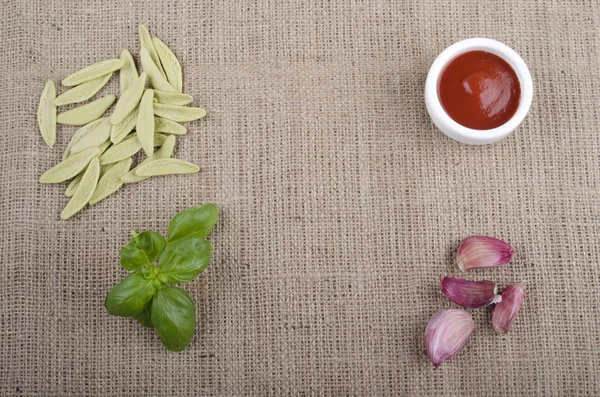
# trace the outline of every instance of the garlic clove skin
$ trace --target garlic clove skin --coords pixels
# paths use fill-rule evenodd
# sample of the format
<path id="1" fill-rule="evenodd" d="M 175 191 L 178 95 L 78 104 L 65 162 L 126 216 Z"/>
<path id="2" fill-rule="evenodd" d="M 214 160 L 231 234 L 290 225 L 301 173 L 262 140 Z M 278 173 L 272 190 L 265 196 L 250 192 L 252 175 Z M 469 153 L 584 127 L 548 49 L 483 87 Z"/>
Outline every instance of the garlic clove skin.
<path id="1" fill-rule="evenodd" d="M 484 236 L 473 236 L 462 241 L 457 250 L 457 258 L 458 266 L 462 272 L 474 269 L 489 268 L 504 265 L 510 262 L 515 252 L 513 248 L 505 242 L 495 238 Z"/>
<path id="2" fill-rule="evenodd" d="M 497 332 L 506 333 L 511 329 L 516 319 L 516 317 L 524 299 L 525 289 L 525 283 L 521 281 L 521 283 L 508 286 L 502 291 L 502 301 L 495 306 L 492 316 L 492 324 Z"/>
<path id="3" fill-rule="evenodd" d="M 461 309 L 440 309 L 431 319 L 427 325 L 424 340 L 428 356 L 436 368 L 440 366 L 443 362 L 448 361 L 458 353 L 466 343 L 475 328 L 472 316 L 467 312 Z"/>
<path id="4" fill-rule="evenodd" d="M 481 308 L 491 304 L 500 302 L 502 300 L 501 296 L 497 294 L 497 287 L 495 283 L 491 281 L 470 281 L 459 278 L 442 276 L 440 280 L 442 291 L 451 301 L 461 306 L 469 308 Z"/>

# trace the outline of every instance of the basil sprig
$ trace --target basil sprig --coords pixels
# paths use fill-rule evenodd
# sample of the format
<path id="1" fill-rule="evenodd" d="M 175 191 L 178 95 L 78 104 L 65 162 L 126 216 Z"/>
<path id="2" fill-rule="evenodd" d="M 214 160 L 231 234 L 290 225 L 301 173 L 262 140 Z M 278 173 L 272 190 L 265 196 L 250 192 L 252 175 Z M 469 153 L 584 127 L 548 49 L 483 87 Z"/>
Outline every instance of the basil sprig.
<path id="1" fill-rule="evenodd" d="M 168 285 L 182 283 L 191 281 L 206 268 L 210 260 L 212 249 L 211 242 L 205 239 L 216 223 L 219 215 L 216 205 L 210 203 L 180 212 L 171 221 L 168 228 L 168 236 L 166 240 L 158 233 L 151 231 L 145 231 L 135 235 L 120 251 L 120 262 L 122 267 L 133 272 L 112 288 L 105 299 L 105 306 L 109 314 L 124 317 L 134 317 L 143 326 L 155 328 L 166 348 L 173 351 L 181 351 L 188 346 L 195 329 L 195 304 L 184 289 Z M 158 265 L 153 264 L 158 258 Z"/>

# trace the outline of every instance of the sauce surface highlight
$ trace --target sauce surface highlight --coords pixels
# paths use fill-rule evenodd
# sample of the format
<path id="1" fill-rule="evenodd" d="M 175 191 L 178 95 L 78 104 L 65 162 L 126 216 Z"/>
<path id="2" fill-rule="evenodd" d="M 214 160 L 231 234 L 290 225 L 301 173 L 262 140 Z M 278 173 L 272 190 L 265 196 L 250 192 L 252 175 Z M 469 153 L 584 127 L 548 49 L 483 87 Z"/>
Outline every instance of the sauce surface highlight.
<path id="1" fill-rule="evenodd" d="M 507 62 L 495 54 L 483 51 L 471 51 L 460 55 L 450 61 L 441 74 L 438 84 L 438 95 L 443 108 L 453 120 L 462 125 L 471 129 L 484 130 L 496 128 L 507 122 L 515 113 L 519 105 L 521 93 L 520 83 L 515 72 Z"/>

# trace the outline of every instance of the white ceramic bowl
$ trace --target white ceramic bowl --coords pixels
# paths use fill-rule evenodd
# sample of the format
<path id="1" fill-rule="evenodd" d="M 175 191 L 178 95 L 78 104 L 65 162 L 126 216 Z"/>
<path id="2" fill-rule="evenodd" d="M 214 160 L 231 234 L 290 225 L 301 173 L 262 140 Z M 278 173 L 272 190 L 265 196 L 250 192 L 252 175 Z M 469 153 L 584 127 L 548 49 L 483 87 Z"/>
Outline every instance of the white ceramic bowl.
<path id="1" fill-rule="evenodd" d="M 428 73 L 425 88 L 425 101 L 428 112 L 435 125 L 446 135 L 462 143 L 477 145 L 493 143 L 505 137 L 517 128 L 526 116 L 530 108 L 533 95 L 533 83 L 528 67 L 519 55 L 509 47 L 495 40 L 484 38 L 471 38 L 456 43 L 445 49 L 434 61 Z M 440 75 L 448 63 L 462 53 L 478 50 L 487 51 L 504 59 L 514 70 L 519 80 L 521 91 L 520 103 L 513 117 L 501 126 L 487 130 L 477 130 L 465 127 L 456 122 L 446 113 L 441 104 L 438 95 L 438 83 Z"/>

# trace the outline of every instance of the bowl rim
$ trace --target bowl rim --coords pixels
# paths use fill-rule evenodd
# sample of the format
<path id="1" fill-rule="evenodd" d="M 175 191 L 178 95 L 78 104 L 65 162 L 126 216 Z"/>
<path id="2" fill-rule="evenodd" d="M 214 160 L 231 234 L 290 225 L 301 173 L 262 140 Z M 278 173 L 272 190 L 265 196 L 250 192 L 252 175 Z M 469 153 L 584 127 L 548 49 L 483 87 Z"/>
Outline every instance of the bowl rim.
<path id="1" fill-rule="evenodd" d="M 533 83 L 528 67 L 518 53 L 503 43 L 487 38 L 469 38 L 453 44 L 440 53 L 431 66 L 428 73 L 425 86 L 425 96 L 427 109 L 435 124 L 445 133 L 455 139 L 469 143 L 490 143 L 502 139 L 516 129 L 525 118 L 531 106 L 533 95 Z M 500 57 L 508 63 L 514 70 L 520 83 L 521 95 L 519 105 L 514 115 L 502 125 L 492 129 L 484 130 L 471 129 L 456 122 L 445 112 L 438 95 L 438 87 L 439 77 L 448 63 L 458 56 L 464 53 L 478 50 L 490 52 Z"/>

